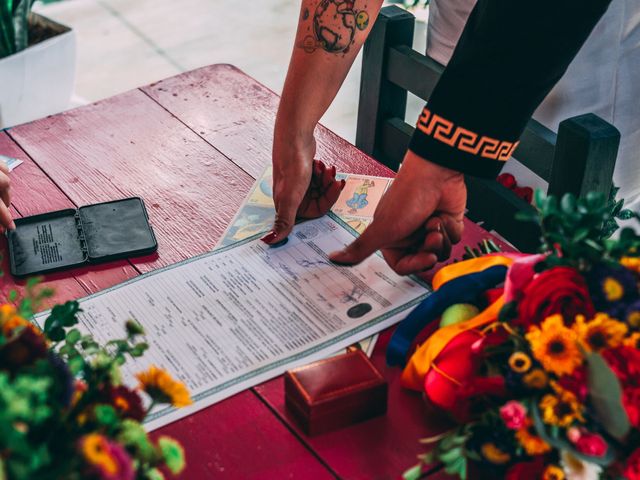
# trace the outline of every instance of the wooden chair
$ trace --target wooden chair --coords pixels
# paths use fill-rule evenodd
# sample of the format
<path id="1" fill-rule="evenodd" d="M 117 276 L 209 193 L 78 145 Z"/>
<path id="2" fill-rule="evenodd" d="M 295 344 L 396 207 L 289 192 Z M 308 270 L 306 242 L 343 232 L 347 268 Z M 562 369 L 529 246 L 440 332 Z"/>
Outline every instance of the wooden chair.
<path id="1" fill-rule="evenodd" d="M 383 7 L 364 47 L 356 140 L 356 146 L 396 171 L 406 151 L 414 127 L 404 121 L 408 91 L 427 101 L 445 67 L 430 58 L 412 49 L 415 16 L 396 6 Z M 562 121 L 556 134 L 533 119 L 529 123 L 513 156 L 549 183 L 548 193 L 559 195 L 568 192 L 581 196 L 592 190 L 608 194 L 612 186 L 612 177 L 621 133 L 616 128 L 592 113 L 588 113 Z M 495 181 L 467 176 L 469 218 L 484 221 L 486 229 L 494 229 L 523 251 L 532 251 L 538 243 L 539 233 L 534 225 L 513 220 L 516 212 L 534 208 Z"/>

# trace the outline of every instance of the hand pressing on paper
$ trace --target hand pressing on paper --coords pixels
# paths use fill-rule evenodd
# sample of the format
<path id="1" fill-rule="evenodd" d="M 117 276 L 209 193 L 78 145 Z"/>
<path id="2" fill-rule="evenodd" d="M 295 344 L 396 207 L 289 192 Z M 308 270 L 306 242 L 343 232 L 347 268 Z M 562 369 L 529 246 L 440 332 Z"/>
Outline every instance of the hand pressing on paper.
<path id="1" fill-rule="evenodd" d="M 353 265 L 359 263 L 380 249 L 386 261 L 397 274 L 404 275 L 425 272 L 450 255 L 451 245 L 460 241 L 463 229 L 463 217 L 466 204 L 466 188 L 462 174 L 424 160 L 412 152 L 408 151 L 397 177 L 378 205 L 373 221 L 360 237 L 341 251 L 333 253 L 330 257 L 336 264 Z"/>
<path id="2" fill-rule="evenodd" d="M 336 180 L 336 167 L 326 167 L 324 163 L 318 160 L 312 160 L 316 150 L 315 141 L 312 136 L 308 142 L 302 142 L 301 146 L 296 146 L 290 142 L 284 142 L 282 146 L 274 142 L 273 163 L 274 200 L 276 211 L 276 218 L 271 232 L 261 239 L 268 244 L 273 244 L 281 241 L 289 235 L 295 223 L 296 218 L 318 218 L 327 213 L 337 200 L 346 182 Z"/>
<path id="3" fill-rule="evenodd" d="M 9 208 L 11 199 L 10 193 L 9 167 L 0 159 L 0 227 L 5 230 L 8 229 L 15 229 L 15 223 L 13 222 Z"/>

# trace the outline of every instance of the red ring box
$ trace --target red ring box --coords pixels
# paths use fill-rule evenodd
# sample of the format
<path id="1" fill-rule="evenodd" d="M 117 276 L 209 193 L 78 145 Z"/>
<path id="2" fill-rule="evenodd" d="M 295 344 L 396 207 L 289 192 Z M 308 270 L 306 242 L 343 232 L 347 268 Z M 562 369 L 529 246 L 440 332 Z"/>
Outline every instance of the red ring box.
<path id="1" fill-rule="evenodd" d="M 347 426 L 384 414 L 387 408 L 387 382 L 361 350 L 355 350 L 347 353 L 312 363 L 285 373 L 285 403 L 288 410 L 297 421 L 304 432 L 308 435 L 316 435 Z"/>

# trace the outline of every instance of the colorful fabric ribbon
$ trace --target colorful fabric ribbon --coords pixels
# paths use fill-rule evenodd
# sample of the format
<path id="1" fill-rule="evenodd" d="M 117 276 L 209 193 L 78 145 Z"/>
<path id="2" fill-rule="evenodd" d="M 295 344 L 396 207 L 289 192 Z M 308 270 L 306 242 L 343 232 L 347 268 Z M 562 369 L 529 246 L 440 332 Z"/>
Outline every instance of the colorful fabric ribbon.
<path id="1" fill-rule="evenodd" d="M 492 255 L 453 264 L 442 268 L 435 276 L 433 280 L 433 286 L 436 291 L 421 303 L 399 324 L 390 341 L 387 350 L 387 365 L 401 366 L 406 363 L 408 353 L 415 338 L 426 325 L 439 317 L 446 308 L 457 303 L 469 303 L 475 301 L 480 294 L 504 281 L 508 266 L 514 261 L 510 258 L 502 255 Z M 472 319 L 462 324 L 473 321 Z"/>

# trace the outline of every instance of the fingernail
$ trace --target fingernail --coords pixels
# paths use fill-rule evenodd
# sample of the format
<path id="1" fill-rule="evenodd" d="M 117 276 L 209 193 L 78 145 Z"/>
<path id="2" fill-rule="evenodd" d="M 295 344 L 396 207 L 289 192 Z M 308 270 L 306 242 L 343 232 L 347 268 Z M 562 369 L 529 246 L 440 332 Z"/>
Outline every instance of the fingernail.
<path id="1" fill-rule="evenodd" d="M 349 265 L 349 263 L 340 260 L 339 257 L 344 256 L 342 255 L 346 254 L 346 250 L 340 250 L 342 251 L 337 251 L 330 254 L 329 256 L 329 260 L 333 263 L 339 265 Z"/>
<path id="2" fill-rule="evenodd" d="M 260 240 L 268 244 L 274 240 L 277 236 L 277 232 L 273 231 L 271 231 L 263 237 Z"/>

